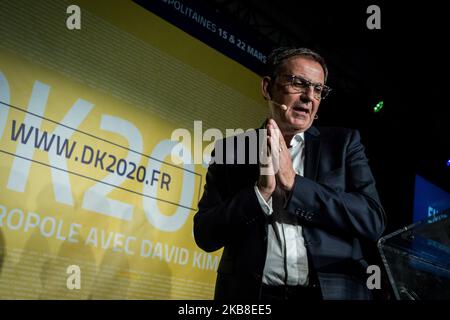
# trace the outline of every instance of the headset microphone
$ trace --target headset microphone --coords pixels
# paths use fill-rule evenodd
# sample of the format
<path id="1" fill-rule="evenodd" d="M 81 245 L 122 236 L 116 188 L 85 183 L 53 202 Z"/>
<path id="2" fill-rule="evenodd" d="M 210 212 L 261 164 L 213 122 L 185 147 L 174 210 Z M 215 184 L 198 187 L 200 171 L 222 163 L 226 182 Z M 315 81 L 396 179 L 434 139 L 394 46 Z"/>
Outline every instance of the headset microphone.
<path id="1" fill-rule="evenodd" d="M 280 106 L 282 110 L 286 111 L 288 108 L 285 104 L 280 104 L 272 100 L 269 100 L 270 102 L 274 104 L 279 106 L 279 108 Z"/>
<path id="2" fill-rule="evenodd" d="M 270 99 L 270 97 L 266 97 L 268 96 L 265 97 L 268 102 L 278 106 L 281 107 L 282 110 L 286 111 L 288 108 L 285 104 L 281 104 L 277 102 Z"/>

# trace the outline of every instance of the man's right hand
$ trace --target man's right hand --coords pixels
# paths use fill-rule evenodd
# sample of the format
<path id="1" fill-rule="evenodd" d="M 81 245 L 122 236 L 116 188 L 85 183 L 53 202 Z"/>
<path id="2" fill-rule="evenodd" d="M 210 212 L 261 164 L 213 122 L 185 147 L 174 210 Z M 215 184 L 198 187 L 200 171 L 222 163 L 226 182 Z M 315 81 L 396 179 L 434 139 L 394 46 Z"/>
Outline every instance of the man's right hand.
<path id="1" fill-rule="evenodd" d="M 275 132 L 273 125 L 269 123 L 267 126 L 267 141 L 265 145 L 266 148 L 262 150 L 262 155 L 265 158 L 260 161 L 260 173 L 257 185 L 259 191 L 263 198 L 267 201 L 269 200 L 275 190 L 276 186 L 276 179 L 275 174 L 278 169 L 278 159 L 279 155 L 278 151 L 279 145 L 279 132 Z"/>

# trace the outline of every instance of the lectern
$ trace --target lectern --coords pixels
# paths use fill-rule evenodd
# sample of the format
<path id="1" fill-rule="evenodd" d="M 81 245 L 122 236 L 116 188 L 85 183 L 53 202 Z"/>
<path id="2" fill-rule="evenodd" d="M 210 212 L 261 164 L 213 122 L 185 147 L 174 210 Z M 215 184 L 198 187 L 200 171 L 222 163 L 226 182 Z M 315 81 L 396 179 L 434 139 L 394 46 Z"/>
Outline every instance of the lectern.
<path id="1" fill-rule="evenodd" d="M 378 243 L 378 247 L 385 268 L 396 298 L 400 300 L 450 300 L 450 208 L 438 214 L 420 221 L 381 238 Z"/>

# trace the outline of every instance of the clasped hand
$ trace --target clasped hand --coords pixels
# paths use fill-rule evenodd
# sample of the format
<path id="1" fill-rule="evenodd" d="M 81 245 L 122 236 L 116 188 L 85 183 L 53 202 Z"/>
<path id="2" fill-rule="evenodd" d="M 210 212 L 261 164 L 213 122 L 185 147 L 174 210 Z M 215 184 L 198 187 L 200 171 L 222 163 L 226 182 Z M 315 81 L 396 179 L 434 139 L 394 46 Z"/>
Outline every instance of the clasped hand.
<path id="1" fill-rule="evenodd" d="M 295 179 L 295 172 L 293 168 L 291 157 L 284 138 L 277 124 L 273 119 L 269 119 L 266 126 L 267 132 L 267 140 L 265 146 L 262 151 L 262 160 L 260 163 L 260 173 L 257 186 L 261 194 L 267 202 L 271 196 L 278 184 L 279 188 L 287 193 L 292 190 Z"/>

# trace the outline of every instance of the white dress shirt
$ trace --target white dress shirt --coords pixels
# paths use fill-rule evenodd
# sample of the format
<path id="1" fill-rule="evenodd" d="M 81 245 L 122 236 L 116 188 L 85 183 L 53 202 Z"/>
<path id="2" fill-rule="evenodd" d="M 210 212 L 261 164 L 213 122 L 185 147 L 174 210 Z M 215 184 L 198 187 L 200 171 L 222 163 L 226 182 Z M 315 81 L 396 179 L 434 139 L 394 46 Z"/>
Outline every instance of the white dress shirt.
<path id="1" fill-rule="evenodd" d="M 266 259 L 263 275 L 262 282 L 268 285 L 289 285 L 291 286 L 308 284 L 308 263 L 306 250 L 302 233 L 302 227 L 299 225 L 295 216 L 283 210 L 282 204 L 274 202 L 272 197 L 266 202 L 255 184 L 255 191 L 263 212 L 272 218 L 272 223 L 268 225 L 268 243 Z M 304 170 L 304 132 L 295 135 L 290 142 L 289 152 L 290 152 L 294 170 L 297 174 L 303 176 Z"/>

